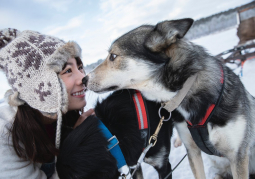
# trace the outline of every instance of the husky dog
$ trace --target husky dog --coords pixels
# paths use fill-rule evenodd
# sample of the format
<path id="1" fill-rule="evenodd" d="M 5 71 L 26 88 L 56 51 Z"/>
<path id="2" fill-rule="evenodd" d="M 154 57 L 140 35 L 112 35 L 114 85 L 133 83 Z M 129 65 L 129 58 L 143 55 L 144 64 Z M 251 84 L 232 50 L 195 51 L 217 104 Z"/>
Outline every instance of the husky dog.
<path id="1" fill-rule="evenodd" d="M 146 139 L 154 133 L 159 122 L 158 109 L 160 108 L 160 104 L 144 99 L 143 102 L 146 113 L 148 127 L 147 129 L 139 130 L 136 108 L 132 97 L 136 91 L 125 89 L 123 90 L 116 91 L 101 102 L 97 102 L 95 109 L 96 116 L 91 116 L 84 121 L 81 125 L 71 132 L 68 135 L 63 141 L 57 163 L 57 170 L 60 178 L 63 179 L 79 178 L 102 179 L 118 179 L 118 174 L 116 164 L 116 160 L 105 150 L 107 141 L 103 137 L 97 126 L 99 117 L 100 119 L 113 135 L 117 137 L 119 144 L 128 166 L 132 166 L 136 165 L 140 155 L 148 144 L 145 144 L 149 141 Z M 156 145 L 150 149 L 146 155 L 145 162 L 154 167 L 158 173 L 159 179 L 164 179 L 171 170 L 171 164 L 169 163 L 170 145 L 170 138 L 172 135 L 172 131 L 173 125 L 171 119 L 170 121 L 165 122 L 160 131 Z M 133 177 L 135 179 L 143 179 L 143 174 L 140 166 Z M 166 110 L 162 110 L 161 115 L 167 118 L 169 114 Z M 171 175 L 168 179 L 172 179 Z"/>
<path id="2" fill-rule="evenodd" d="M 201 123 L 206 115 L 211 105 L 219 101 L 214 110 L 206 126 L 207 138 L 203 142 L 213 150 L 213 153 L 221 156 L 227 159 L 231 173 L 234 179 L 244 179 L 249 177 L 249 168 L 251 173 L 255 170 L 254 160 L 249 155 L 253 154 L 255 142 L 255 100 L 245 89 L 238 76 L 236 75 L 218 59 L 208 54 L 203 47 L 194 44 L 183 38 L 193 23 L 192 19 L 185 19 L 166 21 L 161 22 L 154 26 L 150 25 L 143 25 L 125 34 L 113 42 L 109 50 L 109 54 L 103 63 L 96 68 L 85 77 L 83 81 L 91 91 L 102 92 L 127 88 L 138 89 L 147 99 L 165 103 L 174 98 L 182 90 L 184 85 L 192 76 L 197 75 L 189 90 L 180 104 L 172 113 L 172 119 L 183 142 L 187 150 L 190 165 L 196 179 L 204 179 L 205 175 L 203 163 L 201 155 L 201 151 L 194 141 L 188 128 L 187 123 L 192 124 L 195 126 Z"/>
<path id="3" fill-rule="evenodd" d="M 109 96 L 101 102 L 98 102 L 95 107 L 95 113 L 107 127 L 112 134 L 116 136 L 119 142 L 120 147 L 126 160 L 128 166 L 132 166 L 136 165 L 139 158 L 144 148 L 148 145 L 148 141 L 149 137 L 153 135 L 156 129 L 160 119 L 158 113 L 160 107 L 160 103 L 155 103 L 155 102 L 144 99 L 144 103 L 147 117 L 148 125 L 148 129 L 139 130 L 138 123 L 137 115 L 135 105 L 132 98 L 136 90 L 123 89 L 123 90 L 116 91 Z M 145 158 L 145 162 L 149 164 L 154 167 L 157 172 L 160 179 L 164 179 L 171 170 L 171 165 L 169 162 L 169 157 L 171 146 L 171 140 L 173 125 L 171 120 L 165 121 L 160 131 L 156 145 L 149 150 Z M 135 174 L 134 178 L 139 179 L 143 178 L 141 167 L 139 167 Z M 166 118 L 170 115 L 166 110 L 162 110 L 160 114 Z M 170 179 L 173 177 L 168 177 Z"/>

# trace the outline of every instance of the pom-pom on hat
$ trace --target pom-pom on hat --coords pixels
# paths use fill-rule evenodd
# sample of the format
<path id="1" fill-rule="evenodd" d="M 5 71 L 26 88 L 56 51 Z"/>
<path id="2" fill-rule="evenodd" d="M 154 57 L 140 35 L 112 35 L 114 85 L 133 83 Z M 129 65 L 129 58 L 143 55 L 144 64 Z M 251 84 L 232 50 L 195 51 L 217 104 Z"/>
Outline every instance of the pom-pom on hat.
<path id="1" fill-rule="evenodd" d="M 68 109 L 68 97 L 65 85 L 58 75 L 59 72 L 61 72 L 64 65 L 68 59 L 75 57 L 81 57 L 81 49 L 76 42 L 69 42 L 65 43 L 64 41 L 52 36 L 44 35 L 34 31 L 27 31 L 19 32 L 17 29 L 6 29 L 0 30 L 0 68 L 6 75 L 8 82 L 12 89 L 12 91 L 8 91 L 7 96 L 9 105 L 18 106 L 26 103 L 32 107 L 41 111 L 43 115 L 53 118 L 58 118 L 56 136 L 56 147 L 59 148 L 60 142 L 60 132 L 62 120 L 62 113 L 66 113 Z"/>

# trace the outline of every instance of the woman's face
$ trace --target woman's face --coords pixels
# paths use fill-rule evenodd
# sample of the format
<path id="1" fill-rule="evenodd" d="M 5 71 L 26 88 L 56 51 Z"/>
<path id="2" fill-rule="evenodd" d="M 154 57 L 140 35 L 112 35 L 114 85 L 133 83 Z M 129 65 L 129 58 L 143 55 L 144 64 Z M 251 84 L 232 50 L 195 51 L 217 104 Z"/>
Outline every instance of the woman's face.
<path id="1" fill-rule="evenodd" d="M 63 81 L 65 84 L 67 90 L 68 96 L 68 102 L 69 102 L 68 106 L 68 110 L 77 110 L 83 108 L 86 104 L 85 96 L 85 92 L 86 88 L 85 87 L 83 83 L 82 85 L 82 79 L 85 75 L 83 68 L 83 64 L 78 65 L 76 59 L 74 58 L 70 58 L 67 62 L 65 67 L 64 68 L 60 73 L 60 77 Z"/>

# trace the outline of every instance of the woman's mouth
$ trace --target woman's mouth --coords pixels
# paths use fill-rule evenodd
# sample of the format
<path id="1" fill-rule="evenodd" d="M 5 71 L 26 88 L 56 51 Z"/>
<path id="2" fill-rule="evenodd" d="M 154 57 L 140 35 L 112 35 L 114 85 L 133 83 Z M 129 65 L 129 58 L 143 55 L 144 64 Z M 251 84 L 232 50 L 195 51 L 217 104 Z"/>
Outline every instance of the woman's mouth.
<path id="1" fill-rule="evenodd" d="M 80 98 L 85 96 L 85 89 L 80 90 L 82 91 L 78 91 L 70 94 L 72 95 L 70 96 L 79 97 Z"/>

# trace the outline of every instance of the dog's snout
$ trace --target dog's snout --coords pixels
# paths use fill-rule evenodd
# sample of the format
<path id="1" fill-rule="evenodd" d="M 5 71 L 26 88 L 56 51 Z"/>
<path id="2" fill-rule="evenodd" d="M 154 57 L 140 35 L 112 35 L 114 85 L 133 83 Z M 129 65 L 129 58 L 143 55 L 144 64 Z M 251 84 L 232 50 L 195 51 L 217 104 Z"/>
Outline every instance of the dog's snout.
<path id="1" fill-rule="evenodd" d="M 86 76 L 82 79 L 82 83 L 87 87 L 88 79 L 89 79 L 88 75 Z"/>

